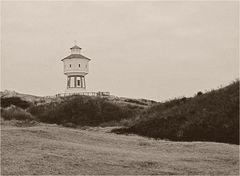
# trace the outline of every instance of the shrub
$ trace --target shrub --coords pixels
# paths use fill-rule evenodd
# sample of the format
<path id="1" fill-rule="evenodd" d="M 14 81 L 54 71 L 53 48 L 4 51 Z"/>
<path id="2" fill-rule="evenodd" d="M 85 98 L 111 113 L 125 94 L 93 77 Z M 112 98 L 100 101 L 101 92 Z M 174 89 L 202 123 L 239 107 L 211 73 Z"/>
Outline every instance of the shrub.
<path id="1" fill-rule="evenodd" d="M 167 139 L 179 141 L 209 141 L 239 144 L 239 80 L 226 87 L 211 91 L 205 94 L 198 95 L 193 98 L 184 98 L 176 99 L 163 103 L 159 103 L 149 108 L 146 112 L 141 114 L 141 118 L 128 128 L 117 129 L 113 132 L 122 133 L 134 133 L 139 135 L 161 139 Z"/>
<path id="2" fill-rule="evenodd" d="M 1 98 L 1 107 L 6 108 L 4 107 L 8 107 L 12 105 L 19 107 L 23 109 L 24 109 L 28 108 L 31 104 L 32 103 L 23 100 L 19 97 L 9 97 L 7 98 Z"/>
<path id="3" fill-rule="evenodd" d="M 127 102 L 132 103 L 140 105 L 144 105 L 145 106 L 149 104 L 142 102 L 138 100 L 132 99 L 127 99 L 123 101 Z"/>
<path id="4" fill-rule="evenodd" d="M 75 124 L 69 122 L 62 125 L 65 127 L 70 127 L 74 128 L 77 127 Z"/>
<path id="5" fill-rule="evenodd" d="M 16 120 L 14 123 L 15 126 L 20 127 L 30 127 L 35 126 L 39 123 L 34 120 L 28 119 L 25 120 Z"/>
<path id="6" fill-rule="evenodd" d="M 1 108 L 1 115 L 3 119 L 8 120 L 16 119 L 17 120 L 32 120 L 33 118 L 33 116 L 28 112 L 27 112 L 24 110 L 20 108 L 13 105 L 9 106 L 11 107 L 3 108 Z"/>
<path id="7" fill-rule="evenodd" d="M 110 102 L 103 98 L 95 97 L 91 97 L 76 95 L 77 96 L 67 97 L 62 101 L 58 102 L 52 102 L 47 104 L 36 106 L 29 108 L 29 112 L 38 118 L 41 122 L 53 123 L 65 125 L 69 123 L 78 126 L 82 126 L 86 125 L 91 126 L 96 126 L 102 123 L 113 121 L 119 121 L 125 118 L 125 119 L 132 118 L 140 109 L 132 109 L 131 110 L 132 106 L 121 106 Z"/>

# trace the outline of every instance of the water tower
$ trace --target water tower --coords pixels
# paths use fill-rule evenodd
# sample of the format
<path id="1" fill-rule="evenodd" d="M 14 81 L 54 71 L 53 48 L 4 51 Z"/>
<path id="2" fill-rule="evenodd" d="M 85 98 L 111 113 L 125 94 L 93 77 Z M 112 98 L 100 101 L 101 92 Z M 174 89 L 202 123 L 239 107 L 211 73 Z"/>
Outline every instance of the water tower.
<path id="1" fill-rule="evenodd" d="M 72 53 L 68 56 L 62 59 L 64 66 L 64 73 L 67 77 L 67 87 L 65 92 L 68 93 L 77 93 L 86 91 L 86 83 L 85 76 L 88 74 L 89 70 L 89 63 L 90 59 L 82 55 L 81 54 L 81 48 L 78 46 L 76 45 L 71 48 L 70 47 L 71 52 Z"/>

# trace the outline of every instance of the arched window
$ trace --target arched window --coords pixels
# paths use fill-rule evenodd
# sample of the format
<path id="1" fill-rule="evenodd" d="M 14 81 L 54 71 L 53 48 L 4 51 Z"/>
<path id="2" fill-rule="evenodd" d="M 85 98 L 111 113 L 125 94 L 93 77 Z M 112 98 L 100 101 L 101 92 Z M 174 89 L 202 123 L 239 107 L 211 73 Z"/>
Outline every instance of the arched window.
<path id="1" fill-rule="evenodd" d="M 80 63 L 78 66 L 80 67 Z"/>
<path id="2" fill-rule="evenodd" d="M 71 69 L 71 64 L 69 66 Z"/>

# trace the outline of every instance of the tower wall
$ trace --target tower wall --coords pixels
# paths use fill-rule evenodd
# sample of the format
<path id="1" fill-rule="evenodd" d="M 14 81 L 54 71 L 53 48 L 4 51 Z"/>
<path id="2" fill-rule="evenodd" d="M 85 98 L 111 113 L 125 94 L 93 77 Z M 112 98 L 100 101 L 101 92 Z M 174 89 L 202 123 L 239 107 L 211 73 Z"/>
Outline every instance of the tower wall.
<path id="1" fill-rule="evenodd" d="M 63 60 L 64 66 L 64 74 L 68 75 L 75 74 L 84 75 L 88 74 L 89 70 L 89 60 L 85 59 L 77 58 L 70 58 L 72 59 L 67 59 Z"/>

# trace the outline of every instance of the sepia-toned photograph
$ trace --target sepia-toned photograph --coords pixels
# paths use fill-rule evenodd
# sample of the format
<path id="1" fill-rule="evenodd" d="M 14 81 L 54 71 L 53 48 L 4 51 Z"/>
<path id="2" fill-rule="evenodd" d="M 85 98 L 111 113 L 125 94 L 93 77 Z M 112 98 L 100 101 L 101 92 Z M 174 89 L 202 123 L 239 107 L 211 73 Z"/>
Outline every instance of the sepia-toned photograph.
<path id="1" fill-rule="evenodd" d="M 53 175 L 71 176 L 88 175 L 240 175 L 239 126 L 239 13 L 240 2 L 236 0 L 208 0 L 204 1 L 186 0 L 123 0 L 119 1 L 85 0 L 37 0 L 1 0 L 1 73 L 0 108 L 1 146 L 0 175 L 48 176 Z"/>

